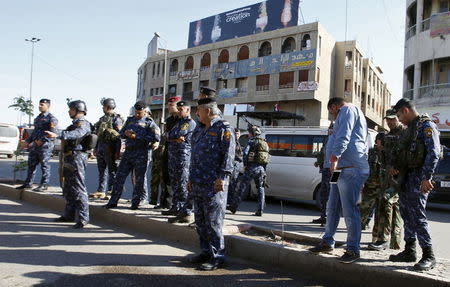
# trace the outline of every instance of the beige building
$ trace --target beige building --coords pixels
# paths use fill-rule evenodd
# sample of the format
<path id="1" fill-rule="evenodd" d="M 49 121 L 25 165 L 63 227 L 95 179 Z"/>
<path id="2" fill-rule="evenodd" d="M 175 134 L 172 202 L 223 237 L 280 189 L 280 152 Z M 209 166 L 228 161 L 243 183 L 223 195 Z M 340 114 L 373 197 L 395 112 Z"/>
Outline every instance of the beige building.
<path id="1" fill-rule="evenodd" d="M 450 0 L 406 0 L 406 25 L 405 48 L 404 73 L 404 97 L 413 99 L 420 111 L 429 113 L 438 124 L 441 129 L 450 131 L 450 11 Z"/>
<path id="2" fill-rule="evenodd" d="M 312 23 L 228 40 L 168 53 L 167 90 L 180 95 L 186 100 L 196 100 L 200 86 L 212 86 L 218 90 L 218 101 L 220 105 L 231 104 L 247 104 L 253 106 L 255 111 L 272 111 L 276 104 L 280 110 L 304 115 L 306 119 L 300 125 L 315 126 L 326 126 L 330 123 L 326 104 L 331 96 L 344 96 L 349 101 L 361 106 L 366 113 L 371 127 L 382 124 L 382 116 L 390 100 L 390 94 L 381 76 L 381 70 L 364 57 L 356 42 L 336 42 L 320 23 Z M 138 99 L 145 99 L 150 105 L 157 120 L 160 116 L 161 102 L 163 98 L 164 74 L 164 54 L 159 52 L 149 56 L 138 70 Z M 285 59 L 295 59 L 288 63 L 293 68 L 282 71 L 252 74 L 251 69 L 248 75 L 236 71 L 240 63 L 258 64 L 262 57 L 273 56 L 269 61 L 276 62 Z"/>

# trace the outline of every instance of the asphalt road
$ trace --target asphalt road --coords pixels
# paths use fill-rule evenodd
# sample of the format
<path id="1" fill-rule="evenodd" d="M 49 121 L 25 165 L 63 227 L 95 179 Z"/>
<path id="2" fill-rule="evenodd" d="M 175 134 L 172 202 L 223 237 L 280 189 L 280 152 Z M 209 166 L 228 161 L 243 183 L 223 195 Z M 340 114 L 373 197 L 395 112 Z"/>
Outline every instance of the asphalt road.
<path id="1" fill-rule="evenodd" d="M 125 232 L 106 225 L 90 225 L 79 232 L 70 228 L 71 223 L 55 223 L 52 219 L 58 216 L 45 209 L 25 203 L 13 201 L 0 197 L 0 271 L 0 286 L 94 286 L 98 287 L 131 286 L 193 286 L 234 286 L 340 286 L 326 279 L 312 278 L 305 274 L 291 274 L 271 268 L 265 268 L 241 261 L 229 260 L 224 269 L 208 272 L 197 270 L 197 266 L 189 263 L 186 257 L 197 251 L 157 238 L 150 238 L 141 234 Z"/>
<path id="2" fill-rule="evenodd" d="M 265 212 L 263 217 L 256 217 L 252 215 L 256 208 L 256 201 L 244 201 L 235 215 L 228 213 L 226 218 L 241 222 L 245 222 L 263 226 L 279 230 L 283 230 L 305 234 L 316 237 L 321 237 L 325 229 L 316 224 L 311 224 L 311 221 L 319 216 L 319 211 L 313 204 L 287 202 L 269 198 L 267 201 Z M 430 209 L 427 213 L 436 255 L 439 258 L 443 258 L 450 259 L 450 244 L 448 244 L 448 239 L 450 235 L 449 222 L 450 224 L 450 212 L 434 209 Z M 89 193 L 96 191 L 97 186 L 97 179 L 98 173 L 95 161 L 90 161 L 88 165 L 86 179 Z M 0 158 L 0 178 L 11 178 L 14 161 L 10 159 Z M 52 159 L 51 163 L 52 167 L 51 185 L 59 186 L 57 174 L 57 161 Z M 336 236 L 337 240 L 345 241 L 346 237 L 345 222 L 341 219 Z M 371 242 L 371 227 L 367 230 L 363 231 L 362 238 L 362 248 Z M 131 198 L 132 187 L 131 182 L 127 178 L 126 189 L 122 197 L 126 199 Z M 40 171 L 38 167 L 35 183 L 40 179 Z M 18 178 L 25 178 L 27 171 L 22 171 Z M 443 205 L 448 210 L 450 210 L 449 205 Z"/>

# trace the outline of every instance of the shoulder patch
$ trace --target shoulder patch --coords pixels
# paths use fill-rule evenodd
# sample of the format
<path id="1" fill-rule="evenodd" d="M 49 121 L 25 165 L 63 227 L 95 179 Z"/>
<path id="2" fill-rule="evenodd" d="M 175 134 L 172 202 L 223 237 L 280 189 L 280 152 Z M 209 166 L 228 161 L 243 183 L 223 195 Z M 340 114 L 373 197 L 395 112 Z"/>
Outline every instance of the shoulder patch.
<path id="1" fill-rule="evenodd" d="M 219 135 L 215 132 L 211 131 L 210 132 L 209 130 L 208 135 L 216 137 L 217 136 Z"/>
<path id="2" fill-rule="evenodd" d="M 231 132 L 228 130 L 227 129 L 224 133 L 224 135 L 223 135 L 225 140 L 230 141 L 231 137 Z"/>
<path id="3" fill-rule="evenodd" d="M 187 130 L 188 130 L 189 126 L 189 124 L 187 123 L 183 123 L 185 124 L 182 124 L 180 129 L 184 131 Z"/>
<path id="4" fill-rule="evenodd" d="M 426 137 L 432 137 L 433 133 L 433 129 L 430 127 L 428 127 L 424 129 L 424 133 Z"/>
<path id="5" fill-rule="evenodd" d="M 75 124 L 77 127 L 81 127 L 82 126 L 82 122 L 80 121 L 79 121 Z"/>

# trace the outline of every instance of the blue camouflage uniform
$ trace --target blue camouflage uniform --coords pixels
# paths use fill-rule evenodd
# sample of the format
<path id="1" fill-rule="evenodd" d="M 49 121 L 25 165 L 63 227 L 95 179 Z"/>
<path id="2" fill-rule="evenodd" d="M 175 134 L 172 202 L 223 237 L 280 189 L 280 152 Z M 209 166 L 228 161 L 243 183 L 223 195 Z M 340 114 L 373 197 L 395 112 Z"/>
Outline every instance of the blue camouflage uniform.
<path id="1" fill-rule="evenodd" d="M 96 152 L 97 165 L 99 174 L 99 181 L 97 191 L 105 193 L 107 191 L 111 191 L 117 170 L 117 165 L 115 159 L 115 154 L 120 152 L 121 144 L 120 139 L 113 141 L 108 140 L 103 138 L 99 135 L 96 148 L 95 150 Z M 113 129 L 119 132 L 123 124 L 123 120 L 119 115 L 115 113 L 111 115 L 105 115 L 101 117 L 99 121 L 96 125 L 96 132 L 98 132 L 99 123 L 106 121 L 111 121 Z"/>
<path id="2" fill-rule="evenodd" d="M 146 174 L 149 162 L 149 152 L 152 143 L 160 141 L 160 129 L 150 117 L 145 117 L 139 120 L 137 117 L 131 116 L 126 121 L 120 132 L 121 137 L 125 139 L 125 145 L 126 147 L 119 164 L 110 200 L 109 199 L 108 205 L 117 204 L 122 194 L 124 184 L 127 177 L 131 171 L 134 171 L 135 181 L 132 199 L 132 207 L 137 207 L 141 201 L 147 198 L 144 185 L 146 180 Z M 136 134 L 136 138 L 132 139 L 125 136 L 125 130 L 133 130 Z"/>
<path id="3" fill-rule="evenodd" d="M 42 185 L 48 185 L 50 176 L 50 166 L 49 161 L 52 155 L 54 147 L 53 139 L 46 137 L 46 131 L 56 132 L 56 128 L 58 121 L 51 113 L 48 112 L 42 113 L 37 116 L 34 121 L 34 129 L 30 137 L 26 138 L 26 142 L 31 145 L 29 149 L 28 162 L 28 170 L 27 177 L 24 184 L 32 184 L 35 176 L 37 165 L 41 164 L 42 176 L 40 183 Z M 43 142 L 39 147 L 38 141 Z"/>
<path id="4" fill-rule="evenodd" d="M 65 211 L 63 217 L 85 224 L 89 221 L 89 209 L 88 196 L 85 181 L 85 173 L 88 157 L 87 148 L 82 146 L 82 140 L 91 134 L 91 124 L 83 117 L 73 120 L 72 124 L 66 130 L 61 132 L 60 139 L 65 141 L 64 160 L 63 177 L 64 175 L 63 195 L 66 201 Z"/>
<path id="5" fill-rule="evenodd" d="M 414 169 L 409 169 L 406 178 L 404 191 L 399 193 L 400 199 L 400 212 L 404 222 L 405 241 L 409 242 L 413 241 L 417 238 L 421 247 L 431 247 L 432 245 L 430 233 L 426 216 L 426 204 L 429 193 L 424 193 L 420 191 L 420 187 L 422 180 L 431 180 L 439 159 L 440 147 L 439 132 L 435 124 L 431 120 L 420 121 L 418 116 L 412 123 L 408 125 L 408 130 L 414 132 L 419 142 L 423 142 L 425 146 L 425 158 L 422 166 Z"/>
<path id="6" fill-rule="evenodd" d="M 179 120 L 173 128 L 169 131 L 168 136 L 169 143 L 168 145 L 169 167 L 169 176 L 173 192 L 172 205 L 171 209 L 181 213 L 184 215 L 190 215 L 192 212 L 192 200 L 188 200 L 187 184 L 189 177 L 189 169 L 191 157 L 191 147 L 192 133 L 196 127 L 196 123 L 190 116 Z M 175 140 L 181 137 L 184 137 L 184 141 L 180 143 Z"/>
<path id="7" fill-rule="evenodd" d="M 192 193 L 194 200 L 194 208 L 195 222 L 200 241 L 200 246 L 203 254 L 213 259 L 223 260 L 225 255 L 224 237 L 222 231 L 226 205 L 228 184 L 229 178 L 233 170 L 235 147 L 234 135 L 229 123 L 219 117 L 211 120 L 211 126 L 207 129 L 203 124 L 199 124 L 195 130 L 192 139 L 192 149 L 189 179 L 192 185 Z M 225 187 L 223 192 L 214 192 L 214 182 L 218 179 L 225 180 Z"/>
<path id="8" fill-rule="evenodd" d="M 257 191 L 258 197 L 258 205 L 257 210 L 263 212 L 265 204 L 265 200 L 264 183 L 266 176 L 265 166 L 257 163 L 253 163 L 249 162 L 249 153 L 254 149 L 256 141 L 256 137 L 250 138 L 246 147 L 243 152 L 243 157 L 245 169 L 243 176 L 242 174 L 241 182 L 239 190 L 240 190 L 239 195 L 243 194 L 250 186 L 252 178 L 254 180 Z M 238 197 L 236 208 L 240 202 L 241 195 Z"/>

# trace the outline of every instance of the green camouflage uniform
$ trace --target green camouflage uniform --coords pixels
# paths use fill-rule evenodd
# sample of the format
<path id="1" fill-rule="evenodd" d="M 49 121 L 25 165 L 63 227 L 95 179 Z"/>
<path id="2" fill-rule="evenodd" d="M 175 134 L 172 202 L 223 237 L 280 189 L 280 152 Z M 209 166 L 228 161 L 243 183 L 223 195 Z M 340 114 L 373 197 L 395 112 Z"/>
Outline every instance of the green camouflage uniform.
<path id="1" fill-rule="evenodd" d="M 385 160 L 382 167 L 383 173 L 382 172 L 383 184 L 382 188 L 384 191 L 380 197 L 376 213 L 378 214 L 378 225 L 374 226 L 373 237 L 380 241 L 389 241 L 390 237 L 390 249 L 400 249 L 401 239 L 401 227 L 403 224 L 402 219 L 400 214 L 399 197 L 398 193 L 401 187 L 401 175 L 394 178 L 390 176 L 388 171 L 392 168 L 400 137 L 404 131 L 404 127 L 402 126 L 390 131 L 385 138 L 384 149 L 383 151 Z"/>
<path id="2" fill-rule="evenodd" d="M 380 194 L 382 193 L 381 188 L 380 176 L 381 172 L 382 160 L 382 153 L 375 148 L 371 148 L 369 151 L 369 156 L 368 158 L 370 170 L 370 174 L 364 186 L 362 194 L 362 199 L 360 205 L 361 220 L 361 224 L 363 227 L 367 225 L 370 219 L 370 215 L 372 211 L 377 205 L 380 198 Z M 378 218 L 376 213 L 375 215 L 375 225 L 377 225 Z"/>

